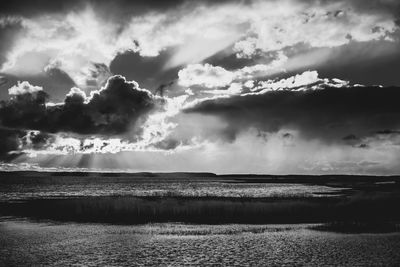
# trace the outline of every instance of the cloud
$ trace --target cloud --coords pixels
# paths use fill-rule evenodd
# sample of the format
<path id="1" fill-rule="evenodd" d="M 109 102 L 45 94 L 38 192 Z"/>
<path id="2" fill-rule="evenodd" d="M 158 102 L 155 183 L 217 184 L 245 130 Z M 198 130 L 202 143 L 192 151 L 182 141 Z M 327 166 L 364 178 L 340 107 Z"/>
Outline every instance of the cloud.
<path id="1" fill-rule="evenodd" d="M 280 80 L 254 81 L 248 84 L 247 92 L 239 91 L 230 95 L 215 95 L 211 97 L 182 95 L 174 98 L 166 97 L 161 99 L 140 88 L 135 82 L 129 82 L 120 76 L 110 78 L 106 86 L 88 95 L 82 90 L 75 87 L 67 94 L 63 103 L 53 104 L 46 102 L 45 91 L 16 95 L 10 102 L 2 103 L 0 110 L 3 128 L 4 124 L 3 110 L 12 103 L 30 108 L 30 124 L 8 127 L 2 141 L 0 155 L 2 161 L 23 162 L 31 164 L 43 164 L 53 158 L 61 166 L 70 166 L 84 155 L 91 156 L 91 167 L 102 168 L 101 158 L 108 159 L 105 155 L 112 154 L 113 160 L 121 162 L 116 165 L 133 170 L 182 170 L 182 165 L 173 163 L 184 161 L 186 170 L 225 172 L 288 173 L 387 173 L 395 169 L 400 147 L 398 131 L 400 124 L 397 118 L 400 111 L 396 102 L 398 87 L 378 87 L 354 86 L 345 81 L 319 78 L 315 71 L 308 72 Z M 138 98 L 137 90 L 151 95 L 153 108 L 144 110 L 141 116 L 130 114 L 136 130 L 112 132 L 106 127 L 123 114 L 124 106 L 134 107 L 128 99 Z M 87 115 L 95 121 L 87 124 L 97 130 L 84 132 L 82 126 L 76 131 L 65 131 L 75 127 L 70 120 L 61 117 L 51 125 L 65 124 L 52 133 L 43 126 L 39 130 L 31 125 L 38 125 L 38 106 L 45 109 L 49 118 L 56 118 L 55 114 L 67 114 L 77 120 Z M 106 125 L 98 126 L 105 121 L 100 118 L 100 107 L 113 110 Z M 111 98 L 117 105 L 106 106 Z M 70 109 L 79 111 L 71 116 Z M 249 81 L 244 79 L 240 86 Z M 78 159 L 71 161 L 71 156 Z M 239 165 L 237 154 L 241 159 Z"/>
<path id="2" fill-rule="evenodd" d="M 0 38 L 2 41 L 0 44 L 0 67 L 6 60 L 7 62 L 7 55 L 6 57 L 7 52 L 11 49 L 15 42 L 22 28 L 21 21 L 21 19 L 7 16 L 5 17 L 0 17 Z"/>
<path id="3" fill-rule="evenodd" d="M 54 14 L 45 14 L 32 17 L 19 17 L 23 34 L 19 35 L 14 45 L 9 48 L 6 56 L 6 60 L 0 71 L 16 75 L 36 75 L 57 67 L 68 74 L 80 88 L 87 88 L 92 89 L 103 84 L 98 82 L 95 86 L 91 86 L 91 74 L 98 64 L 102 64 L 108 67 L 112 60 L 120 53 L 130 50 L 136 52 L 145 57 L 154 57 L 167 48 L 181 46 L 167 64 L 171 67 L 193 61 L 199 61 L 221 50 L 233 41 L 219 48 L 220 44 L 226 42 L 226 35 L 231 30 L 224 26 L 224 30 L 217 28 L 213 30 L 215 18 L 206 11 L 194 5 L 193 13 L 184 7 L 164 13 L 152 13 L 133 16 L 121 21 L 119 17 L 104 18 L 98 15 L 103 13 L 96 9 L 96 5 L 87 7 L 76 10 L 72 9 L 66 12 Z M 204 18 L 207 14 L 213 20 L 204 25 Z M 187 43 L 194 38 L 198 39 L 193 45 Z M 203 32 L 204 36 L 198 36 L 198 32 Z M 190 49 L 184 53 L 185 46 Z M 194 54 L 197 58 L 192 58 Z"/>
<path id="4" fill-rule="evenodd" d="M 276 79 L 272 80 L 260 81 L 256 84 L 253 83 L 252 86 L 249 87 L 252 92 L 248 94 L 250 95 L 263 94 L 270 91 L 298 91 L 319 90 L 323 89 L 327 87 L 334 87 L 339 88 L 344 87 L 349 85 L 349 82 L 335 78 L 331 79 L 323 78 L 325 79 L 319 78 L 318 71 L 306 71 L 304 72 L 290 77 L 285 79 Z"/>
<path id="5" fill-rule="evenodd" d="M 234 78 L 234 74 L 232 72 L 228 71 L 221 67 L 217 66 L 213 66 L 209 64 L 192 64 L 183 69 L 178 72 L 178 76 L 179 78 L 178 82 L 181 86 L 188 87 L 195 85 L 203 86 L 208 88 L 223 87 L 228 85 L 232 82 Z"/>
<path id="6" fill-rule="evenodd" d="M 8 50 L 6 55 L 7 59 L 0 71 L 7 73 L 17 75 L 38 75 L 55 68 L 62 70 L 70 76 L 79 87 L 86 88 L 92 88 L 103 85 L 99 82 L 94 86 L 90 84 L 93 80 L 93 72 L 104 72 L 104 68 L 101 70 L 97 67 L 103 65 L 107 67 L 118 51 L 114 46 L 114 42 L 118 25 L 98 18 L 92 8 L 88 7 L 77 11 L 70 11 L 60 14 L 47 14 L 36 16 L 31 18 L 23 17 L 20 18 L 21 30 L 22 34 L 18 35 L 13 45 Z"/>
<path id="7" fill-rule="evenodd" d="M 7 129 L 4 129 L 0 128 L 0 160 L 2 161 L 7 160 L 5 161 L 11 160 L 19 155 L 17 154 L 10 153 L 11 151 L 15 151 L 19 149 L 20 144 L 19 143 L 19 136 L 22 134 L 18 131 L 15 131 Z"/>
<path id="8" fill-rule="evenodd" d="M 195 101 L 187 105 L 185 111 L 187 113 L 196 113 L 219 117 L 228 124 L 227 128 L 233 136 L 250 128 L 273 133 L 282 130 L 296 130 L 303 138 L 321 140 L 325 142 L 340 142 L 342 137 L 352 133 L 358 136 L 367 136 L 369 132 L 383 129 L 400 127 L 400 110 L 395 100 L 400 94 L 399 87 L 375 87 L 353 86 L 341 80 L 318 79 L 315 72 L 307 72 L 302 75 L 268 84 L 266 88 L 258 88 L 259 92 L 244 93 L 227 97 L 218 97 L 201 101 Z"/>
<path id="9" fill-rule="evenodd" d="M 84 92 L 77 88 L 73 88 L 66 96 L 64 103 L 56 104 L 47 103 L 47 94 L 39 87 L 35 87 L 26 82 L 19 83 L 18 86 L 10 87 L 10 93 L 16 96 L 9 101 L 2 103 L 0 110 L 0 119 L 3 126 L 21 129 L 28 129 L 54 133 L 59 132 L 68 132 L 80 134 L 85 134 L 112 135 L 125 133 L 132 128 L 151 111 L 156 107 L 158 99 L 148 91 L 140 88 L 136 82 L 126 81 L 124 77 L 120 76 L 114 76 L 109 78 L 105 86 L 99 90 L 91 92 L 90 96 L 86 96 Z"/>
<path id="10" fill-rule="evenodd" d="M 177 124 L 168 120 L 179 113 L 188 96 L 169 97 L 161 98 L 140 87 L 135 81 L 127 81 L 124 77 L 117 75 L 108 79 L 106 85 L 100 89 L 92 92 L 88 95 L 81 89 L 74 87 L 66 95 L 63 103 L 52 103 L 47 101 L 47 94 L 42 90 L 28 90 L 33 86 L 21 90 L 8 101 L 1 102 L 0 109 L 0 124 L 6 131 L 7 135 L 3 140 L 4 144 L 1 153 L 4 157 L 11 155 L 19 156 L 23 154 L 33 157 L 40 155 L 58 155 L 104 153 L 117 153 L 125 151 L 156 151 L 184 149 L 188 144 L 184 144 L 178 141 L 174 142 L 166 139 Z M 21 82 L 18 88 L 23 87 Z"/>
<path id="11" fill-rule="evenodd" d="M 207 171 L 219 173 L 239 173 L 300 174 L 335 174 L 339 173 L 356 174 L 370 174 L 385 175 L 397 173 L 400 169 L 398 164 L 400 147 L 371 147 L 367 149 L 363 149 L 343 144 L 328 144 L 319 140 L 302 139 L 296 131 L 290 131 L 292 137 L 288 138 L 282 137 L 288 131 L 282 131 L 275 133 L 264 133 L 262 138 L 257 130 L 251 129 L 239 134 L 236 139 L 229 143 L 225 143 L 212 140 L 204 140 L 184 149 L 164 150 L 174 146 L 174 141 L 169 139 L 159 146 L 163 148 L 157 150 L 127 151 L 114 154 L 105 153 L 87 154 L 66 153 L 62 154 L 39 154 L 35 157 L 29 157 L 22 155 L 12 163 L 16 164 L 29 164 L 29 166 L 52 167 L 57 166 L 55 170 L 67 167 L 71 168 L 84 167 L 99 171 L 112 170 L 137 172 L 142 171 L 166 172 L 183 171 Z M 192 121 L 193 126 L 196 127 L 196 121 Z M 65 144 L 69 144 L 66 139 Z"/>
<path id="12" fill-rule="evenodd" d="M 43 88 L 39 86 L 35 86 L 31 85 L 28 81 L 24 81 L 22 82 L 18 82 L 18 84 L 13 86 L 12 87 L 8 89 L 9 94 L 11 95 L 15 95 L 32 94 L 43 90 Z"/>
<path id="13" fill-rule="evenodd" d="M 46 134 L 46 142 L 39 146 L 34 147 L 27 145 L 22 145 L 19 149 L 20 153 L 25 154 L 30 157 L 36 157 L 40 155 L 62 155 L 81 154 L 104 153 L 109 153 L 113 154 L 119 152 L 132 150 L 133 144 L 119 138 L 84 137 L 74 137 L 64 133 L 60 134 Z"/>
<path id="14" fill-rule="evenodd" d="M 353 147 L 354 146 L 362 147 L 370 149 L 375 149 L 380 151 L 383 152 L 386 150 L 390 150 L 396 147 L 400 149 L 400 131 L 396 130 L 381 130 L 374 133 L 370 133 L 369 135 L 364 136 L 359 139 L 353 141 L 358 141 L 353 143 Z"/>
<path id="15" fill-rule="evenodd" d="M 155 4 L 149 3 L 150 11 L 143 7 L 143 3 L 136 3 L 137 11 L 129 14 L 122 8 L 113 7 L 104 2 L 97 2 L 90 3 L 77 1 L 57 7 L 45 1 L 47 8 L 40 14 L 31 3 L 27 4 L 27 12 L 23 12 L 15 5 L 10 5 L 8 20 L 15 21 L 14 25 L 18 25 L 18 34 L 12 36 L 13 42 L 0 50 L 4 52 L 5 61 L 0 71 L 16 75 L 36 75 L 53 68 L 58 68 L 68 74 L 80 88 L 92 90 L 101 85 L 110 74 L 108 68 L 113 59 L 120 53 L 131 50 L 145 57 L 154 57 L 167 50 L 171 53 L 165 64 L 166 69 L 188 64 L 198 63 L 222 51 L 228 54 L 236 53 L 240 56 L 251 57 L 259 52 L 266 53 L 305 43 L 313 47 L 333 47 L 347 44 L 351 41 L 365 42 L 382 39 L 391 39 L 391 34 L 396 30 L 394 8 L 392 2 L 379 2 L 380 8 L 366 9 L 357 1 L 287 1 L 252 1 L 248 2 L 234 1 L 218 2 L 217 4 L 201 1 L 194 3 L 186 1 L 177 3 Z M 135 4 L 123 1 L 123 7 L 131 11 L 135 11 Z M 172 7 L 161 12 L 156 6 L 165 6 Z"/>
<path id="16" fill-rule="evenodd" d="M 51 135 L 39 131 L 23 130 L 0 127 L 0 161 L 12 161 L 20 156 L 26 152 L 22 151 L 28 149 L 34 150 L 39 149 L 45 149 L 49 142 Z"/>
<path id="17" fill-rule="evenodd" d="M 281 49 L 301 43 L 309 44 L 312 47 L 331 47 L 340 46 L 349 43 L 349 40 L 363 42 L 385 38 L 390 39 L 388 33 L 392 33 L 396 30 L 395 20 L 395 16 L 388 11 L 367 12 L 357 6 L 352 5 L 352 1 L 317 2 L 313 1 L 287 1 L 281 2 L 270 1 L 266 2 L 256 2 L 251 6 L 256 10 L 262 10 L 264 14 L 260 14 L 255 11 L 255 19 L 251 20 L 251 26 L 248 33 L 249 36 L 240 41 L 235 44 L 234 49 L 237 53 L 238 57 L 250 57 L 259 52 L 267 52 Z"/>
<path id="18" fill-rule="evenodd" d="M 249 80 L 269 76 L 284 71 L 283 66 L 287 59 L 287 57 L 280 53 L 277 58 L 266 64 L 260 64 L 249 66 L 234 70 L 227 70 L 219 66 L 214 66 L 207 63 L 205 64 L 191 64 L 182 69 L 178 73 L 178 84 L 184 87 L 189 87 L 194 86 L 199 87 L 203 90 L 214 89 L 209 93 L 228 93 L 231 88 L 232 93 L 239 92 L 241 90 L 233 89 L 232 91 L 232 87 L 238 86 L 240 81 L 248 82 Z M 230 87 L 226 90 L 214 90 L 222 87 Z M 249 87 L 249 83 L 247 83 L 247 87 Z"/>

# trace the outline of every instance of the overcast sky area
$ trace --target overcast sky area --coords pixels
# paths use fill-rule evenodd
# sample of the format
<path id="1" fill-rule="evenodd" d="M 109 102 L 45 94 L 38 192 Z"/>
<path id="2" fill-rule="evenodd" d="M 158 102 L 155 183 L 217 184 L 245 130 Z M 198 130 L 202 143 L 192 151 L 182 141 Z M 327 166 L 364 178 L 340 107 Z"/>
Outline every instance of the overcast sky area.
<path id="1" fill-rule="evenodd" d="M 287 174 L 400 174 L 400 12 L 400 2 L 396 0 L 305 0 L 229 1 L 139 0 L 91 1 L 15 0 L 0 2 L 0 167 L 4 170 L 77 170 L 151 172 L 189 171 L 194 172 Z"/>

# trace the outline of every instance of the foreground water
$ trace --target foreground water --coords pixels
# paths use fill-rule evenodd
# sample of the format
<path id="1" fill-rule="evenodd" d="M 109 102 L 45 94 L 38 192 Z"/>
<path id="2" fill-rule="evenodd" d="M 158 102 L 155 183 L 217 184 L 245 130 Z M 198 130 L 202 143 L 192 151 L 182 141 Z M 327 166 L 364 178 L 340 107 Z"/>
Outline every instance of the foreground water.
<path id="1" fill-rule="evenodd" d="M 400 233 L 378 234 L 341 234 L 311 230 L 309 225 L 204 225 L 158 224 L 131 226 L 92 224 L 60 223 L 62 224 L 9 220 L 3 220 L 0 224 L 0 266 L 42 266 L 46 265 L 59 266 L 181 266 L 193 265 L 204 266 L 210 265 L 217 266 L 372 266 L 400 266 Z"/>

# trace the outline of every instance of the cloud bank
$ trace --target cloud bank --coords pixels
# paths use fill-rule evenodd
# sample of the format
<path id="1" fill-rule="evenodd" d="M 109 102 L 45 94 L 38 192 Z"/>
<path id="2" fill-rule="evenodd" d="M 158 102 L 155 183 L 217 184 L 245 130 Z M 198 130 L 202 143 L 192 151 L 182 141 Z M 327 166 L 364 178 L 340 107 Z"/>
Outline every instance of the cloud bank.
<path id="1" fill-rule="evenodd" d="M 250 165 L 252 172 L 297 173 L 333 173 L 343 170 L 349 173 L 386 173 L 394 170 L 400 150 L 399 118 L 400 112 L 396 100 L 400 91 L 398 87 L 363 86 L 336 79 L 319 78 L 317 72 L 309 71 L 289 78 L 260 80 L 244 80 L 237 84 L 242 89 L 230 94 L 196 95 L 185 93 L 177 97 L 156 97 L 133 82 L 127 82 L 122 76 L 115 76 L 109 79 L 106 86 L 88 96 L 79 88 L 72 88 L 62 104 L 51 104 L 46 101 L 46 93 L 42 90 L 13 95 L 11 100 L 2 104 L 0 111 L 2 126 L 1 134 L 4 138 L 0 145 L 2 160 L 16 162 L 20 161 L 43 165 L 47 156 L 68 158 L 72 155 L 89 154 L 98 159 L 95 167 L 101 169 L 102 155 L 116 153 L 112 160 L 120 161 L 118 166 L 128 168 L 129 164 L 125 153 L 130 153 L 137 163 L 146 165 L 146 161 L 159 160 L 152 168 L 156 171 L 172 159 L 181 162 L 186 157 L 187 167 L 199 171 L 206 167 L 211 171 L 224 172 L 228 169 L 235 172 L 246 172 Z M 30 111 L 9 117 L 8 109 L 18 106 Z M 40 120 L 41 116 L 59 118 L 52 128 Z M 238 157 L 249 157 L 232 170 Z M 179 165 L 173 164 L 164 170 L 176 171 Z M 84 128 L 80 117 L 87 119 Z M 54 114 L 67 114 L 63 118 Z M 220 90 L 205 87 L 205 90 Z"/>

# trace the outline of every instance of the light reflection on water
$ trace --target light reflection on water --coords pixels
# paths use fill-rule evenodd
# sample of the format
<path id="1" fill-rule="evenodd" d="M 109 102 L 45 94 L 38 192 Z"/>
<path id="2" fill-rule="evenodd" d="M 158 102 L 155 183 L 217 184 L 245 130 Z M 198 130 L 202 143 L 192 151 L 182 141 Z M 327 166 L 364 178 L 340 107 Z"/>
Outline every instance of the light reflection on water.
<path id="1" fill-rule="evenodd" d="M 1 184 L 0 191 L 0 201 L 4 201 L 26 199 L 71 197 L 96 196 L 135 196 L 142 197 L 146 196 L 191 197 L 250 197 L 254 198 L 277 197 L 320 197 L 326 194 L 339 194 L 343 188 L 335 188 L 319 185 L 292 184 L 284 183 L 230 183 L 218 181 L 208 181 L 200 180 L 196 181 L 183 179 L 166 181 L 161 179 L 157 181 L 153 180 L 148 181 L 144 180 L 126 179 L 121 180 L 109 179 L 87 180 L 84 178 L 70 182 L 67 180 L 55 180 L 48 183 L 41 183 L 36 181 L 35 183 L 20 182 L 16 181 L 9 184 Z"/>
<path id="2" fill-rule="evenodd" d="M 258 266 L 290 265 L 323 266 L 329 265 L 344 266 L 398 266 L 400 262 L 400 255 L 397 250 L 400 246 L 400 234 L 343 234 L 320 232 L 308 229 L 308 225 L 283 225 L 279 226 L 247 225 L 221 225 L 217 226 L 203 225 L 162 224 L 135 226 L 128 226 L 89 224 L 52 224 L 17 221 L 2 221 L 0 225 L 0 266 L 19 265 L 75 265 L 94 266 L 98 265 L 117 266 L 180 266 L 185 265 Z"/>

